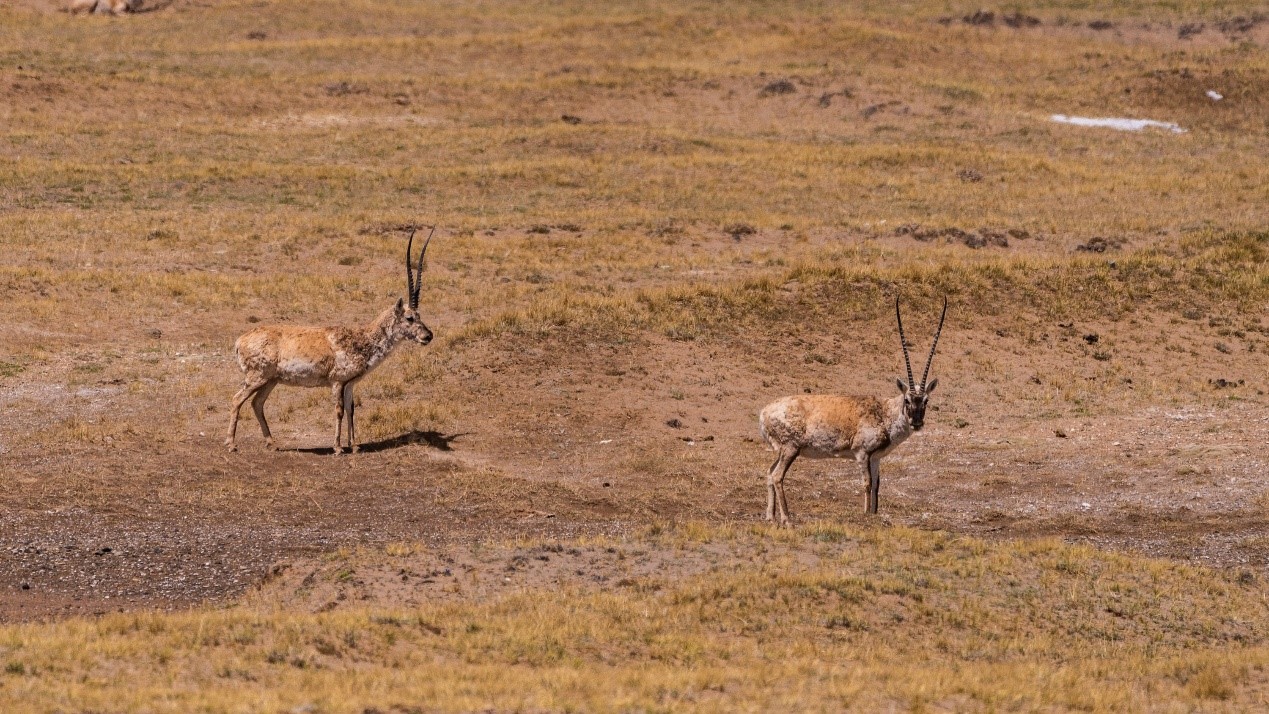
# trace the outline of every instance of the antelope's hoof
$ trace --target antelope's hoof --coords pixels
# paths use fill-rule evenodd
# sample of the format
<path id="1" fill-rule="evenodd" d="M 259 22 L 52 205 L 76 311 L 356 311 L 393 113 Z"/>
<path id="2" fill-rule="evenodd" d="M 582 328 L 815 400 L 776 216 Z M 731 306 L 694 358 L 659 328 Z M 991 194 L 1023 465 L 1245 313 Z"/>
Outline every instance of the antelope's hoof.
<path id="1" fill-rule="evenodd" d="M 353 454 L 357 454 L 359 451 L 359 446 L 357 445 L 353 445 L 350 449 L 350 453 Z"/>
<path id="2" fill-rule="evenodd" d="M 224 443 L 224 445 L 228 450 L 230 452 L 236 452 L 237 450 L 236 444 L 232 441 L 227 439 Z"/>
<path id="3" fill-rule="evenodd" d="M 267 439 L 265 443 L 265 448 L 270 451 L 276 451 L 277 447 L 271 439 Z"/>

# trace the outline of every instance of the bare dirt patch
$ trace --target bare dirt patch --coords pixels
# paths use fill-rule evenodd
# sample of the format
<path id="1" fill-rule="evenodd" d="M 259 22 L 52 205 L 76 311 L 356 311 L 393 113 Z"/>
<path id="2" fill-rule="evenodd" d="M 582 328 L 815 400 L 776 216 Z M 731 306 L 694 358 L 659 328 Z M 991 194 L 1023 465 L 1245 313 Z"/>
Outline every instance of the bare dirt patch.
<path id="1" fill-rule="evenodd" d="M 269 573 L 277 562 L 318 563 L 322 553 L 402 542 L 458 550 L 487 539 L 621 537 L 662 521 L 755 522 L 762 512 L 762 474 L 769 458 L 756 439 L 754 415 L 764 401 L 788 393 L 869 389 L 886 394 L 896 352 L 886 318 L 793 337 L 751 333 L 686 341 L 561 330 L 552 335 L 441 347 L 442 375 L 405 399 L 454 405 L 442 428 L 389 433 L 354 456 L 329 457 L 326 396 L 303 390 L 280 391 L 269 404 L 283 451 L 266 453 L 246 422 L 240 454 L 224 454 L 219 442 L 234 374 L 224 352 L 205 355 L 189 382 L 165 380 L 137 393 L 109 383 L 115 370 L 144 369 L 143 355 L 116 358 L 84 386 L 62 386 L 78 373 L 73 363 L 25 370 L 23 390 L 11 390 L 8 407 L 33 436 L 4 444 L 17 488 L 4 495 L 6 546 L 0 557 L 0 602 L 8 620 L 146 607 L 168 608 L 238 596 Z M 1059 536 L 1148 553 L 1258 569 L 1269 565 L 1264 452 L 1249 446 L 1269 439 L 1264 393 L 1262 338 L 1223 319 L 1180 322 L 1140 315 L 1121 323 L 1052 325 L 1023 332 L 1010 320 L 968 328 L 955 308 L 934 371 L 942 380 L 929 427 L 883 463 L 882 521 L 998 537 Z M 827 518 L 861 523 L 860 480 L 852 465 L 808 462 L 797 465 L 788 489 L 796 520 Z M 363 420 L 393 405 L 374 390 L 424 355 L 399 357 L 363 387 Z M 654 566 L 668 577 L 697 566 L 660 554 Z M 424 575 L 442 567 L 420 561 L 411 571 L 441 587 L 450 576 Z M 472 563 L 493 584 L 500 564 Z M 206 378 L 217 389 L 189 391 Z"/>

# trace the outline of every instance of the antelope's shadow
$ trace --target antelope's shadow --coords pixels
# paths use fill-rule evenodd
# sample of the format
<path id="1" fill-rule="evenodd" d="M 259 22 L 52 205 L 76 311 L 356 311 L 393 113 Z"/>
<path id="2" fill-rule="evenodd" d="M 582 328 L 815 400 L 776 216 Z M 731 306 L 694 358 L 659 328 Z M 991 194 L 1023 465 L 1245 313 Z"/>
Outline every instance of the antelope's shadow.
<path id="1" fill-rule="evenodd" d="M 411 445 L 420 444 L 446 452 L 453 451 L 452 442 L 471 433 L 456 433 L 447 435 L 437 431 L 412 430 L 397 436 L 370 442 L 362 443 L 359 447 L 359 453 L 374 453 L 387 451 Z M 322 455 L 333 455 L 334 449 L 330 447 L 281 449 L 283 451 Z"/>

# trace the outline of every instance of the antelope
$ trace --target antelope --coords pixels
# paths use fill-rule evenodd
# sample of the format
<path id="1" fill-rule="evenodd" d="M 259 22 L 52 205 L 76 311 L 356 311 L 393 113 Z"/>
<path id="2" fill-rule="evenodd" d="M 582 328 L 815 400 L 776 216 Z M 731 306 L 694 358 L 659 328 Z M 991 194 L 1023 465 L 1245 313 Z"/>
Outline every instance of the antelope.
<path id="1" fill-rule="evenodd" d="M 411 264 L 413 234 L 411 230 L 406 257 L 408 305 L 403 297 L 364 327 L 262 326 L 249 331 L 238 338 L 234 348 L 239 367 L 246 374 L 241 389 L 235 394 L 226 444 L 230 451 L 236 451 L 235 435 L 241 407 L 249 397 L 268 449 L 274 449 L 274 445 L 264 412 L 265 402 L 277 384 L 307 387 L 331 386 L 336 404 L 335 454 L 343 454 L 341 437 L 345 413 L 348 421 L 348 446 L 356 453 L 354 386 L 385 359 L 398 346 L 409 339 L 425 346 L 433 339 L 433 334 L 420 318 L 418 307 L 425 253 L 432 237 L 430 233 L 420 254 L 416 272 Z"/>
<path id="2" fill-rule="evenodd" d="M 879 462 L 883 457 L 923 426 L 928 397 L 936 388 L 938 379 L 926 382 L 947 309 L 946 299 L 921 382 L 915 384 L 900 314 L 898 297 L 895 299 L 896 318 L 909 382 L 896 379 L 900 394 L 884 400 L 869 396 L 799 395 L 780 398 L 763 408 L 759 416 L 759 427 L 762 438 L 777 455 L 767 474 L 767 504 L 765 521 L 773 521 L 778 513 L 779 526 L 789 526 L 790 522 L 783 480 L 793 462 L 802 454 L 810 458 L 839 458 L 852 454 L 863 471 L 865 488 L 865 511 L 871 514 L 877 514 L 880 479 Z"/>

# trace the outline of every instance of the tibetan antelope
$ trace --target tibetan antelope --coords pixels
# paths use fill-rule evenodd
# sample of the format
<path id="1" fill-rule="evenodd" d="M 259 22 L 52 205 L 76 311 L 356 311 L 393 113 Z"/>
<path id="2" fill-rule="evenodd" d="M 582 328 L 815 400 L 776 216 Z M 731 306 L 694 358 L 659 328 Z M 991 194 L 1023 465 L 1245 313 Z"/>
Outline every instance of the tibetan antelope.
<path id="1" fill-rule="evenodd" d="M 341 431 L 347 413 L 349 448 L 356 453 L 353 389 L 358 382 L 382 362 L 402 342 L 409 340 L 426 345 L 434 337 L 417 312 L 425 254 L 431 238 L 430 233 L 420 254 L 417 272 L 411 266 L 412 241 L 415 233 L 411 230 L 406 256 L 408 303 L 402 297 L 367 326 L 355 328 L 340 327 L 268 326 L 254 329 L 240 336 L 234 345 L 238 364 L 246 376 L 241 389 L 235 394 L 226 444 L 230 451 L 236 450 L 235 437 L 240 409 L 249 397 L 269 449 L 274 448 L 270 430 L 265 418 L 264 405 L 273 388 L 279 384 L 308 387 L 331 386 L 336 403 L 337 422 L 334 446 L 335 454 L 342 454 Z"/>
<path id="2" fill-rule="evenodd" d="M 778 511 L 779 526 L 790 525 L 783 479 L 799 454 L 812 458 L 839 458 L 852 454 L 863 471 L 865 487 L 865 511 L 874 514 L 878 512 L 879 460 L 923 426 L 928 397 L 937 385 L 938 379 L 926 382 L 947 309 L 946 299 L 921 382 L 918 386 L 914 381 L 899 309 L 899 301 L 896 297 L 896 317 L 908 378 L 907 384 L 896 378 L 900 394 L 885 400 L 867 396 L 801 395 L 780 398 L 763 408 L 759 416 L 760 434 L 777 455 L 767 474 L 767 505 L 765 520 L 773 521 Z"/>

